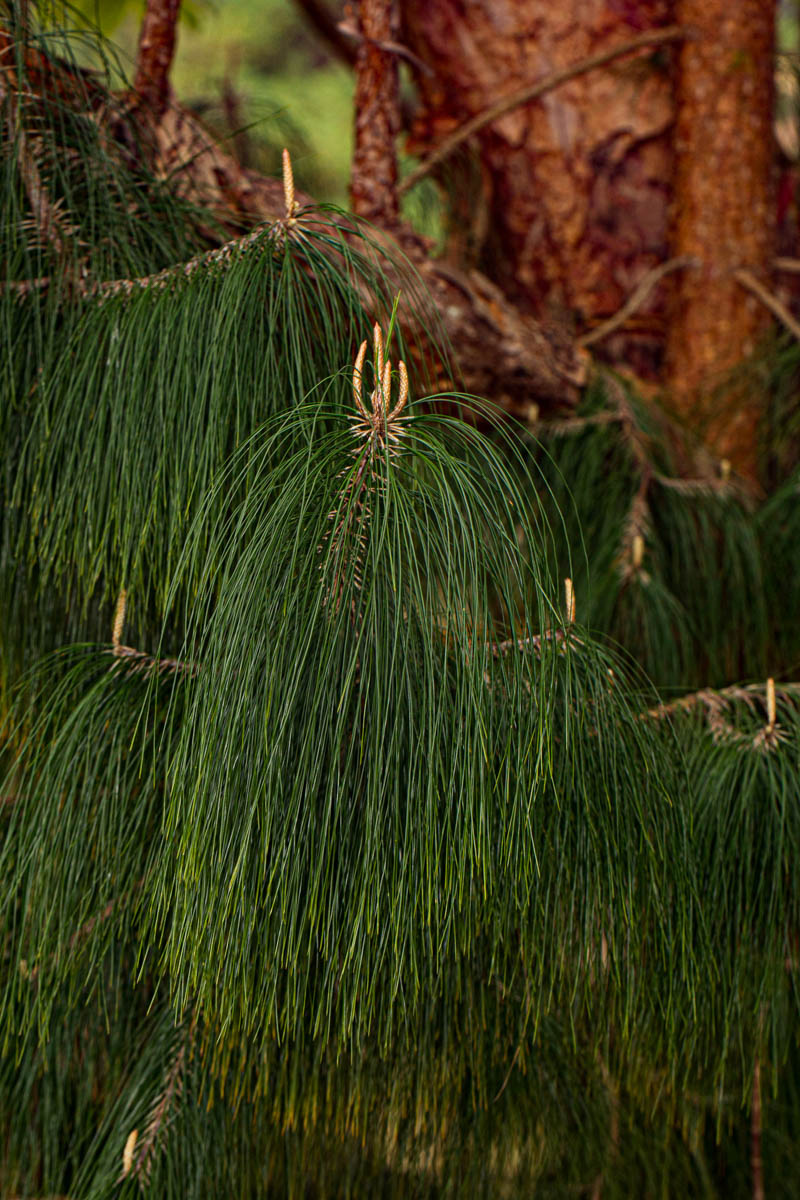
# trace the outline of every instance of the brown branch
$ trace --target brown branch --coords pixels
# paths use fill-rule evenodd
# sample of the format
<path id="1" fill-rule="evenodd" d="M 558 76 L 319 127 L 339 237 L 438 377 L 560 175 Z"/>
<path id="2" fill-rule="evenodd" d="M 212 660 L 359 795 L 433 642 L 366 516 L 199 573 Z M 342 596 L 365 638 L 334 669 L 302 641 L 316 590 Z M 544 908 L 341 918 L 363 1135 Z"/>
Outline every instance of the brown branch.
<path id="1" fill-rule="evenodd" d="M 395 142 L 400 126 L 399 82 L 396 58 L 381 47 L 380 43 L 394 41 L 398 23 L 396 0 L 359 0 L 358 12 L 361 37 L 356 54 L 355 127 L 350 189 L 351 205 L 356 215 L 386 228 L 394 228 L 398 222 L 397 160 Z"/>
<path id="2" fill-rule="evenodd" d="M 118 662 L 114 664 L 114 668 L 119 664 L 127 675 L 140 674 L 150 677 L 154 675 L 163 676 L 181 675 L 195 677 L 199 672 L 201 665 L 176 658 L 154 656 L 132 647 L 117 644 L 110 652 Z"/>
<path id="3" fill-rule="evenodd" d="M 202 269 L 212 266 L 227 266 L 239 255 L 248 251 L 262 241 L 267 241 L 272 227 L 263 225 L 245 236 L 232 239 L 221 246 L 201 253 L 184 262 L 173 265 L 148 276 L 103 281 L 77 280 L 73 290 L 83 298 L 102 299 L 121 295 L 128 296 L 138 291 L 151 290 L 163 290 L 178 279 L 188 279 Z M 53 283 L 52 277 L 44 276 L 34 280 L 11 281 L 0 286 L 5 290 L 16 293 L 20 299 L 34 292 L 45 292 Z"/>
<path id="4" fill-rule="evenodd" d="M 134 90 L 137 102 L 158 120 L 166 110 L 170 97 L 169 73 L 175 51 L 176 27 L 181 0 L 147 0 L 146 9 L 140 32 L 134 81 Z"/>
<path id="5" fill-rule="evenodd" d="M 705 688 L 682 696 L 673 701 L 663 702 L 647 711 L 644 716 L 655 719 L 661 719 L 682 712 L 687 712 L 698 706 L 713 704 L 719 701 L 724 703 L 739 702 L 746 704 L 753 711 L 756 699 L 763 696 L 765 704 L 768 688 L 768 684 L 758 684 L 742 685 L 736 684 L 720 689 Z M 800 699 L 800 681 L 775 685 L 775 695 L 787 699 Z"/>
<path id="6" fill-rule="evenodd" d="M 607 337 L 625 323 L 627 319 L 642 307 L 655 287 L 666 275 L 677 270 L 699 265 L 694 256 L 686 255 L 670 259 L 654 268 L 643 276 L 621 308 L 612 316 L 588 332 L 577 339 L 577 344 L 586 348 Z"/>
<path id="7" fill-rule="evenodd" d="M 375 45 L 385 53 L 402 58 L 424 74 L 431 76 L 435 74 L 432 68 L 414 53 L 405 45 L 398 41 L 375 40 Z M 364 41 L 364 36 L 359 29 L 348 21 L 344 20 L 337 23 L 336 29 L 346 38 L 358 44 Z M 301 4 L 304 0 L 298 0 Z"/>
<path id="8" fill-rule="evenodd" d="M 714 741 L 746 745 L 751 749 L 764 753 L 770 752 L 786 739 L 786 734 L 776 721 L 775 698 L 777 694 L 786 699 L 800 700 L 800 683 L 788 683 L 776 686 L 770 678 L 765 684 L 734 685 L 718 690 L 707 688 L 686 695 L 671 702 L 664 702 L 640 714 L 639 719 L 662 720 L 682 712 L 688 713 L 697 708 L 702 708 Z M 723 715 L 734 703 L 743 703 L 751 713 L 755 714 L 757 698 L 766 710 L 767 721 L 754 736 L 736 729 Z"/>
<path id="9" fill-rule="evenodd" d="M 569 628 L 546 629 L 543 633 L 517 639 L 508 639 L 504 641 L 488 643 L 488 647 L 494 657 L 501 657 L 513 650 L 532 650 L 537 657 L 541 656 L 542 649 L 545 643 L 552 642 L 558 646 L 565 645 L 582 645 L 580 640 Z"/>
<path id="10" fill-rule="evenodd" d="M 757 297 L 762 303 L 792 334 L 796 340 L 800 341 L 800 324 L 780 300 L 763 285 L 748 268 L 739 268 L 733 272 L 735 279 L 747 290 Z"/>
<path id="11" fill-rule="evenodd" d="M 352 38 L 347 36 L 333 16 L 323 0 L 295 0 L 296 4 L 303 12 L 319 35 L 326 41 L 337 56 L 350 67 L 355 65 L 357 53 Z"/>
<path id="12" fill-rule="evenodd" d="M 64 227 L 57 205 L 52 202 L 40 174 L 37 163 L 22 121 L 16 97 L 5 85 L 4 75 L 14 87 L 14 74 L 6 67 L 0 74 L 0 102 L 6 100 L 8 105 L 7 124 L 10 143 L 15 147 L 17 163 L 36 227 L 43 241 L 49 242 L 58 258 L 63 260 L 70 230 Z"/>
<path id="13" fill-rule="evenodd" d="M 163 1090 L 153 1106 L 145 1133 L 137 1153 L 131 1153 L 131 1161 L 127 1171 L 123 1162 L 123 1178 L 128 1174 L 138 1178 L 141 1184 L 147 1186 L 155 1157 L 166 1130 L 170 1116 L 170 1109 L 174 1101 L 180 1099 L 183 1087 L 183 1071 L 187 1041 L 183 1040 L 180 1045 L 167 1073 Z M 132 1152 L 136 1144 L 134 1139 Z"/>
<path id="14" fill-rule="evenodd" d="M 516 90 L 467 121 L 443 141 L 400 185 L 399 192 L 401 196 L 410 190 L 440 163 L 477 132 L 514 109 L 541 97 L 573 79 L 636 51 L 684 40 L 691 36 L 689 31 L 679 26 L 670 26 L 644 33 L 616 47 L 590 56 L 568 67 L 552 72 L 533 84 Z"/>
<path id="15" fill-rule="evenodd" d="M 756 1058 L 754 1070 L 751 1118 L 751 1190 L 752 1200 L 765 1200 L 762 1148 L 762 1112 L 761 1089 L 761 1068 L 760 1059 Z"/>
<path id="16" fill-rule="evenodd" d="M 794 274 L 800 274 L 800 259 L 788 257 L 779 257 L 774 260 L 773 265 L 776 271 Z"/>

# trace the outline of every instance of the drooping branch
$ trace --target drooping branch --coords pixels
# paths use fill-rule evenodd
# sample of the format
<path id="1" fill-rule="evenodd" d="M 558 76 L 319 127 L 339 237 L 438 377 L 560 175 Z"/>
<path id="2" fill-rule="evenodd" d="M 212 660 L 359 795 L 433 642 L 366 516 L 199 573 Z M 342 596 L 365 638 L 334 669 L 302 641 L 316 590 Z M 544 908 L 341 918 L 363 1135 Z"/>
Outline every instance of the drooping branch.
<path id="1" fill-rule="evenodd" d="M 529 86 L 516 90 L 464 123 L 444 140 L 401 184 L 399 190 L 400 195 L 405 194 L 473 135 L 511 111 L 543 96 L 575 78 L 609 64 L 617 59 L 640 50 L 684 40 L 691 35 L 689 30 L 678 25 L 651 30 L 608 50 L 590 56 L 566 68 L 554 71 Z"/>
<path id="2" fill-rule="evenodd" d="M 359 216 L 387 229 L 394 228 L 398 222 L 397 160 L 395 142 L 400 126 L 400 112 L 397 63 L 395 56 L 383 49 L 380 43 L 396 41 L 398 21 L 396 0 L 360 0 L 358 11 L 361 35 L 356 56 L 355 127 L 350 193 L 353 211 Z"/>
<path id="3" fill-rule="evenodd" d="M 157 119 L 162 116 L 168 105 L 170 94 L 169 73 L 175 51 L 176 27 L 181 0 L 147 0 L 145 15 L 141 26 L 134 83 L 134 90 L 138 103 Z"/>
<path id="4" fill-rule="evenodd" d="M 133 1130 L 126 1141 L 123 1156 L 122 1179 L 129 1174 L 139 1179 L 140 1184 L 147 1186 L 155 1158 L 163 1142 L 172 1114 L 173 1105 L 180 1100 L 183 1089 L 183 1076 L 186 1053 L 187 1039 L 181 1041 L 165 1077 L 163 1088 L 152 1106 L 144 1136 L 139 1140 L 137 1130 Z"/>

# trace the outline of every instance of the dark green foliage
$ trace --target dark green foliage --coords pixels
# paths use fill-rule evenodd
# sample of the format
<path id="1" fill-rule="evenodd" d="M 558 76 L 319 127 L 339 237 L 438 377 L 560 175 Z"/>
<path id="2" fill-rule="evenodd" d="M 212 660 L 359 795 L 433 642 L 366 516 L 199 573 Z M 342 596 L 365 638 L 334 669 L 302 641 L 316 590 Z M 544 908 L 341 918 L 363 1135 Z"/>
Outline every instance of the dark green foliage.
<path id="1" fill-rule="evenodd" d="M 352 364 L 372 310 L 390 316 L 390 283 L 399 272 L 342 213 L 291 213 L 224 252 L 203 253 L 208 225 L 105 139 L 78 103 L 32 102 L 5 86 L 2 119 L 35 135 L 38 170 L 70 231 L 68 243 L 39 238 L 19 138 L 2 142 L 7 195 L 0 233 L 11 280 L 52 279 L 49 285 L 0 291 L 4 369 L 0 645 L 4 705 L 0 871 L 0 1195 L 120 1196 L 515 1196 L 748 1195 L 748 1111 L 756 1062 L 761 1072 L 767 1193 L 797 1186 L 797 967 L 800 889 L 798 689 L 764 682 L 797 665 L 797 481 L 789 479 L 758 509 L 711 463 L 691 480 L 676 477 L 654 416 L 608 376 L 574 419 L 525 435 L 467 397 L 419 397 L 392 413 L 398 378 L 362 361 L 361 412 L 354 401 Z M 64 53 L 66 40 L 36 38 L 34 49 Z M 403 303 L 425 304 L 409 277 Z M 562 588 L 574 580 L 578 621 Z"/>

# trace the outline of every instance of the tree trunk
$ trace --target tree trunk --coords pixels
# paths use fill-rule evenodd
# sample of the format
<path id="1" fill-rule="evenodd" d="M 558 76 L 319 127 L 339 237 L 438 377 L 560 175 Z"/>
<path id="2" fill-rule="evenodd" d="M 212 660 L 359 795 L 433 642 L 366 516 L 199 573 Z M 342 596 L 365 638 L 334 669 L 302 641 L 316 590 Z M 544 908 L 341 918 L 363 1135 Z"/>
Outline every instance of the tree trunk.
<path id="1" fill-rule="evenodd" d="M 676 106 L 673 253 L 697 258 L 698 268 L 682 273 L 677 286 L 667 342 L 667 373 L 675 408 L 695 429 L 703 429 L 708 445 L 753 480 L 756 475 L 757 430 L 764 399 L 745 380 L 727 391 L 727 400 L 710 394 L 730 370 L 752 351 L 771 320 L 767 309 L 735 280 L 736 269 L 746 268 L 763 282 L 768 281 L 774 249 L 775 207 L 773 196 L 773 62 L 775 6 L 762 0 L 677 0 L 677 19 L 698 32 L 681 49 L 676 85 Z"/>
<path id="2" fill-rule="evenodd" d="M 463 184 L 455 189 L 453 209 L 454 255 L 467 255 L 517 303 L 540 318 L 553 318 L 587 330 L 617 310 L 645 273 L 666 256 L 671 152 L 668 131 L 674 115 L 670 74 L 671 48 L 646 51 L 577 77 L 540 99 L 503 115 L 476 135 L 482 178 L 482 212 Z M 415 54 L 429 64 L 434 74 L 418 76 L 422 108 L 412 133 L 412 148 L 423 155 L 433 149 L 452 129 L 496 102 L 498 98 L 552 72 L 670 22 L 671 6 L 666 0 L 647 0 L 636 5 L 568 0 L 557 6 L 546 0 L 403 0 L 404 39 Z M 656 367 L 664 329 L 652 317 L 662 299 L 656 291 L 646 314 L 641 311 L 613 347 L 648 373 Z M 460 163 L 446 164 L 440 179 L 454 174 Z M 479 245 L 468 246 L 470 232 Z"/>
<path id="3" fill-rule="evenodd" d="M 161 117 L 168 105 L 170 94 L 169 73 L 175 50 L 177 21 L 181 0 L 147 0 L 145 13 L 140 32 L 134 90 L 139 103 L 148 108 L 155 119 Z"/>
<path id="4" fill-rule="evenodd" d="M 350 193 L 353 210 L 358 216 L 389 229 L 396 225 L 398 217 L 396 138 L 400 125 L 397 62 L 393 54 L 383 48 L 397 41 L 395 0 L 360 0 L 358 10 L 360 39 L 356 56 L 355 131 Z"/>

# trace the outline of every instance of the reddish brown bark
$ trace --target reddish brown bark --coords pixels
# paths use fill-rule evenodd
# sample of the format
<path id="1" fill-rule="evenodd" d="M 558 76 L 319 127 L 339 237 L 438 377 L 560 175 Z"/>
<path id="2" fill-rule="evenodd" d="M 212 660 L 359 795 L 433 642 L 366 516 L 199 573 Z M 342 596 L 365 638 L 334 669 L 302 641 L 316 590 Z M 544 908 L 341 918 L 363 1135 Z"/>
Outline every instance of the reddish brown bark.
<path id="1" fill-rule="evenodd" d="M 358 10 L 360 38 L 356 58 L 355 131 L 350 194 L 353 211 L 359 216 L 387 228 L 394 226 L 398 221 L 397 168 L 395 140 L 400 126 L 397 61 L 394 52 L 385 48 L 397 42 L 397 10 L 395 0 L 360 0 Z"/>
<path id="2" fill-rule="evenodd" d="M 678 112 L 675 134 L 676 163 L 674 189 L 673 253 L 694 255 L 700 266 L 680 276 L 667 344 L 668 375 L 676 409 L 696 428 L 703 428 L 709 445 L 752 479 L 756 474 L 757 429 L 762 411 L 762 396 L 751 392 L 744 381 L 726 394 L 711 395 L 728 371 L 749 354 L 772 319 L 764 305 L 737 282 L 735 272 L 742 267 L 767 283 L 774 251 L 775 205 L 773 198 L 773 87 L 774 5 L 760 0 L 677 0 L 677 18 L 697 29 L 697 40 L 687 41 L 681 49 L 676 83 Z"/>
<path id="3" fill-rule="evenodd" d="M 493 399 L 502 408 L 521 416 L 529 415 L 532 403 L 543 411 L 575 402 L 586 377 L 588 357 L 558 326 L 546 327 L 515 310 L 492 283 L 475 271 L 460 271 L 431 259 L 427 245 L 402 225 L 385 239 L 388 256 L 397 256 L 399 248 L 419 275 L 416 281 L 398 272 L 395 289 L 414 299 L 400 304 L 404 331 L 437 387 L 454 383 L 462 389 Z M 245 169 L 216 143 L 194 115 L 173 102 L 153 130 L 148 111 L 122 105 L 120 115 L 108 124 L 109 150 L 129 159 L 131 145 L 147 151 L 147 170 L 170 178 L 172 187 L 193 204 L 213 210 L 229 236 L 285 216 L 285 201 L 282 183 Z M 70 66 L 31 50 L 25 66 L 28 89 L 42 96 L 54 96 L 76 111 L 109 111 L 109 96 L 90 75 L 85 82 Z M 104 285 L 99 281 L 79 279 L 75 288 L 87 294 L 128 293 L 136 286 L 131 280 Z M 430 331 L 457 350 L 456 373 L 438 361 Z M 13 284 L 20 295 L 50 286 L 51 279 L 43 278 Z M 13 53 L 13 42 L 0 27 L 0 60 Z M 301 209 L 312 203 L 311 196 L 296 193 Z M 433 299 L 430 307 L 417 305 L 427 294 Z M 219 229 L 207 231 L 212 242 L 219 235 Z M 365 294 L 368 306 L 375 299 Z M 392 268 L 386 259 L 387 277 Z"/>
<path id="4" fill-rule="evenodd" d="M 168 104 L 170 95 L 169 71 L 175 51 L 177 19 L 181 0 L 148 0 L 140 32 L 134 88 L 139 103 L 150 111 L 155 118 L 161 117 Z"/>
<path id="5" fill-rule="evenodd" d="M 673 114 L 669 69 L 671 50 L 666 48 L 628 58 L 570 81 L 548 95 L 503 116 L 476 136 L 483 173 L 484 205 L 482 243 L 475 251 L 478 263 L 512 298 L 539 316 L 553 315 L 587 329 L 617 310 L 645 273 L 665 257 L 671 163 L 668 130 Z M 635 4 L 570 0 L 555 6 L 550 0 L 436 0 L 403 0 L 404 36 L 413 51 L 433 68 L 433 76 L 418 75 L 423 109 L 414 129 L 413 148 L 425 155 L 455 127 L 496 102 L 500 96 L 648 30 L 671 23 L 669 0 L 649 0 Z M 461 231 L 475 225 L 476 189 L 455 212 L 455 224 Z M 658 331 L 640 315 L 633 324 L 644 328 L 644 338 L 658 340 Z M 463 234 L 455 250 L 463 253 Z"/>

